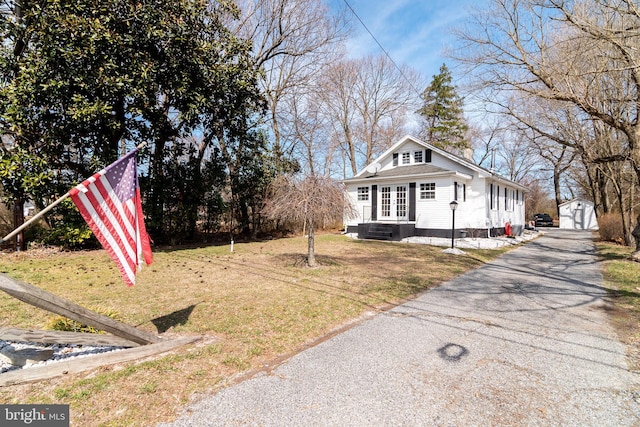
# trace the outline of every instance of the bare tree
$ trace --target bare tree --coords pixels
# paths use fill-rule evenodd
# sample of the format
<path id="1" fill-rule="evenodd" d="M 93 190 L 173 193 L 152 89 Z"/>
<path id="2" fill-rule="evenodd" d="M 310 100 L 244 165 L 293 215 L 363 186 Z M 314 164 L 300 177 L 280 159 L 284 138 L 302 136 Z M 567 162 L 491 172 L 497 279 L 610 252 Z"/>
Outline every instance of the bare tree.
<path id="1" fill-rule="evenodd" d="M 317 266 L 315 255 L 314 227 L 324 227 L 342 222 L 344 215 L 354 216 L 355 209 L 350 203 L 343 184 L 327 177 L 309 176 L 300 179 L 290 175 L 281 175 L 271 184 L 270 196 L 263 212 L 269 218 L 306 226 L 308 231 L 308 250 L 307 263 L 309 267 Z"/>
<path id="2" fill-rule="evenodd" d="M 324 114 L 330 121 L 332 128 L 332 136 L 336 141 L 333 148 L 339 148 L 348 160 L 353 174 L 357 172 L 358 167 L 356 150 L 357 144 L 357 133 L 354 128 L 357 118 L 356 99 L 352 92 L 358 78 L 358 70 L 355 61 L 344 60 L 337 63 L 325 70 L 318 94 L 321 102 Z"/>
<path id="3" fill-rule="evenodd" d="M 576 121 L 572 111 L 568 111 L 556 102 L 538 99 L 534 97 L 524 96 L 510 102 L 511 114 L 507 115 L 507 119 L 517 128 L 525 146 L 526 160 L 521 163 L 528 166 L 527 172 L 533 169 L 533 164 L 540 171 L 549 173 L 553 186 L 556 204 L 556 213 L 559 217 L 559 206 L 564 200 L 561 184 L 565 174 L 579 154 L 580 147 L 584 144 L 583 123 Z M 550 139 L 541 129 L 551 130 L 556 139 Z"/>
<path id="4" fill-rule="evenodd" d="M 540 165 L 537 148 L 527 133 L 525 129 L 519 128 L 513 125 L 504 130 L 499 140 L 496 155 L 502 165 L 502 174 L 514 181 L 519 182 L 529 175 L 535 170 L 540 169 Z"/>
<path id="5" fill-rule="evenodd" d="M 329 139 L 329 135 L 327 123 L 323 119 L 320 107 L 317 102 L 313 102 L 312 96 L 308 96 L 302 97 L 294 97 L 288 100 L 287 105 L 291 120 L 289 124 L 291 136 L 296 140 L 295 148 L 293 152 L 294 157 L 300 162 L 301 169 L 305 171 L 312 176 L 318 175 L 327 176 L 331 175 L 330 170 L 332 151 L 328 143 Z"/>
<path id="6" fill-rule="evenodd" d="M 385 55 L 354 59 L 346 59 L 333 65 L 324 75 L 321 88 L 322 101 L 326 118 L 334 125 L 333 136 L 339 143 L 339 147 L 346 153 L 352 174 L 356 174 L 359 168 L 371 162 L 375 156 L 379 155 L 405 133 L 405 122 L 408 112 L 415 111 L 420 95 L 415 89 L 418 85 L 419 75 L 408 67 L 397 68 Z"/>
<path id="7" fill-rule="evenodd" d="M 556 208 L 552 198 L 548 194 L 546 186 L 543 185 L 540 179 L 533 179 L 531 180 L 527 179 L 521 182 L 528 188 L 527 197 L 527 202 L 525 208 L 525 218 L 532 218 L 537 213 L 551 213 Z"/>
<path id="8" fill-rule="evenodd" d="M 274 151 L 279 159 L 293 151 L 297 141 L 289 125 L 294 121 L 285 101 L 302 96 L 314 82 L 322 69 L 342 56 L 343 50 L 342 43 L 349 31 L 343 13 L 331 14 L 324 3 L 314 0 L 238 0 L 238 5 L 242 12 L 241 20 L 234 27 L 236 32 L 254 42 L 254 53 L 258 66 L 264 70 L 261 82 L 269 104 L 269 112 Z"/>
<path id="9" fill-rule="evenodd" d="M 503 93 L 516 93 L 567 104 L 593 120 L 597 120 L 620 132 L 626 138 L 621 151 L 606 159 L 594 159 L 598 161 L 627 161 L 640 178 L 640 123 L 638 119 L 640 100 L 640 57 L 637 53 L 640 46 L 640 11 L 636 0 L 529 0 L 494 0 L 490 10 L 476 13 L 470 26 L 459 33 L 461 40 L 466 41 L 469 48 L 459 58 L 474 67 L 476 77 L 494 91 L 491 102 L 503 103 Z M 640 262 L 640 215 L 632 232 L 636 248 L 631 257 Z M 566 144 L 572 143 L 549 131 L 543 133 L 551 140 Z"/>

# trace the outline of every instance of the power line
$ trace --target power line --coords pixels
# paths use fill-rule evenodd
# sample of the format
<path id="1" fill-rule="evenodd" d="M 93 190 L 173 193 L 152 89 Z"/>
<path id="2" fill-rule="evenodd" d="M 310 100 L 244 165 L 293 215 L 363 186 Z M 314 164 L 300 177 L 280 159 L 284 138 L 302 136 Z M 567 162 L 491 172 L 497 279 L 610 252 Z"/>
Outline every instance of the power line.
<path id="1" fill-rule="evenodd" d="M 393 59 L 387 51 L 378 40 L 375 36 L 369 29 L 353 8 L 349 3 L 348 0 L 343 0 L 346 5 L 376 43 L 386 56 L 391 62 L 399 72 L 400 74 L 414 91 L 420 96 L 421 98 L 422 94 L 405 75 L 402 70 Z"/>

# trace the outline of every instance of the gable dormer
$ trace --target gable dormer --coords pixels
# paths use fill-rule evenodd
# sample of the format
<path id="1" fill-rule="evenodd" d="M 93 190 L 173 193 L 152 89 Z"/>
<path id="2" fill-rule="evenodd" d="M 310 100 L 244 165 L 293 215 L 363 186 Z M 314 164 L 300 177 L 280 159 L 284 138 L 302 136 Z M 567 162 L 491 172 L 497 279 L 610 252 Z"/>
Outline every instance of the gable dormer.
<path id="1" fill-rule="evenodd" d="M 431 163 L 432 159 L 432 150 L 427 148 L 427 149 L 420 147 L 409 147 L 403 146 L 401 150 L 392 153 L 392 167 L 400 166 L 404 166 L 427 163 Z"/>
<path id="2" fill-rule="evenodd" d="M 436 167 L 443 170 L 462 173 L 466 176 L 470 176 L 476 174 L 481 178 L 488 178 L 494 174 L 466 159 L 454 155 L 420 140 L 416 138 L 408 135 L 401 139 L 388 149 L 384 153 L 354 176 L 353 178 L 366 177 L 372 174 L 394 170 L 398 173 L 401 173 L 403 167 L 410 166 L 410 168 L 423 166 Z"/>

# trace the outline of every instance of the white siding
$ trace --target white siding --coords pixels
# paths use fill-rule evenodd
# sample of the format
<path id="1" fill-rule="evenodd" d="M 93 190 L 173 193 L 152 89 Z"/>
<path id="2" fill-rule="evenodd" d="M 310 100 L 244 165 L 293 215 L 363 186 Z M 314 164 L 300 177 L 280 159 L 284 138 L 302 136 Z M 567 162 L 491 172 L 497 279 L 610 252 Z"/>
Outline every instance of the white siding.
<path id="1" fill-rule="evenodd" d="M 517 190 L 503 182 L 487 182 L 486 194 L 487 205 L 490 212 L 488 217 L 491 227 L 502 228 L 508 221 L 513 227 L 525 225 L 523 194 L 521 190 Z M 493 185 L 493 193 L 490 186 Z M 493 194 L 493 203 L 491 199 Z M 506 197 L 505 190 L 507 191 Z"/>
<path id="2" fill-rule="evenodd" d="M 560 218 L 559 219 L 559 228 L 567 229 L 590 230 L 597 230 L 598 226 L 593 203 L 582 200 L 575 200 L 563 203 L 559 207 Z"/>
<path id="3" fill-rule="evenodd" d="M 456 228 L 486 228 L 486 219 L 488 214 L 488 210 L 486 206 L 484 179 L 475 179 L 466 183 L 467 201 L 460 204 L 456 213 Z"/>
<path id="4" fill-rule="evenodd" d="M 416 180 L 416 228 L 423 228 L 448 229 L 451 227 L 451 219 L 449 203 L 451 202 L 452 192 L 449 184 L 450 178 L 427 178 L 425 179 Z M 420 183 L 430 183 L 432 182 L 436 184 L 436 198 L 428 200 L 420 200 Z"/>
<path id="5" fill-rule="evenodd" d="M 356 225 L 363 222 L 371 220 L 366 216 L 370 215 L 371 209 L 371 186 L 362 184 L 360 185 L 356 184 L 352 184 L 347 187 L 347 191 L 349 199 L 352 204 L 356 209 L 357 213 L 356 217 L 351 219 L 345 218 L 345 225 Z M 358 187 L 369 187 L 369 201 L 358 201 Z"/>

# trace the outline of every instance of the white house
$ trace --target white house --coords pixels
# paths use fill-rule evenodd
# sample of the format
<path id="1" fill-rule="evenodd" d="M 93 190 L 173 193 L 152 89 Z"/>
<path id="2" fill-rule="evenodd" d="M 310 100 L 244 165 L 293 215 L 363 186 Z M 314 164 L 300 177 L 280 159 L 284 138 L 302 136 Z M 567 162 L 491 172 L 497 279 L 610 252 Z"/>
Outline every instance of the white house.
<path id="1" fill-rule="evenodd" d="M 575 199 L 563 203 L 559 205 L 559 228 L 564 229 L 591 230 L 598 230 L 598 225 L 593 202 L 579 199 Z"/>
<path id="2" fill-rule="evenodd" d="M 456 238 L 464 234 L 481 237 L 501 235 L 510 227 L 513 235 L 521 234 L 525 225 L 525 194 L 526 188 L 477 165 L 470 160 L 454 155 L 411 136 L 405 136 L 369 165 L 352 178 L 344 180 L 348 194 L 358 213 L 355 218 L 344 218 L 348 233 L 358 233 L 359 238 L 370 238 L 396 240 L 411 236 L 451 237 L 453 228 Z M 455 212 L 455 227 L 450 206 L 451 201 L 457 201 L 458 206 Z"/>

